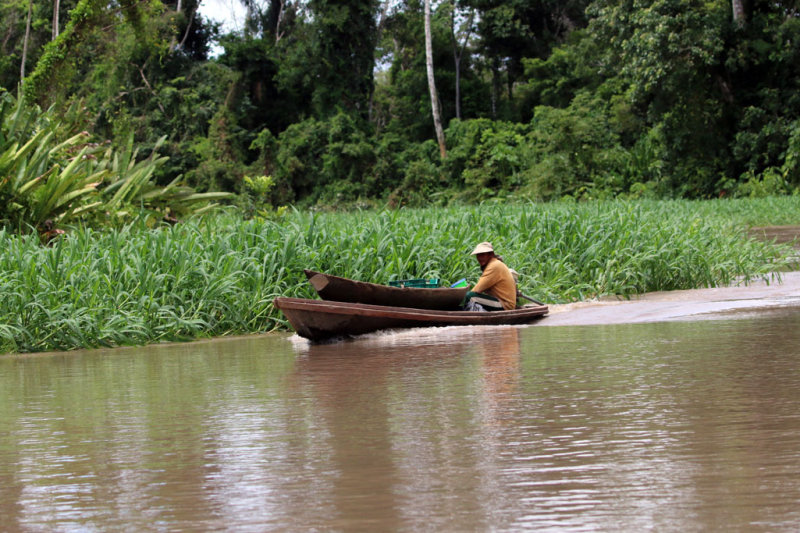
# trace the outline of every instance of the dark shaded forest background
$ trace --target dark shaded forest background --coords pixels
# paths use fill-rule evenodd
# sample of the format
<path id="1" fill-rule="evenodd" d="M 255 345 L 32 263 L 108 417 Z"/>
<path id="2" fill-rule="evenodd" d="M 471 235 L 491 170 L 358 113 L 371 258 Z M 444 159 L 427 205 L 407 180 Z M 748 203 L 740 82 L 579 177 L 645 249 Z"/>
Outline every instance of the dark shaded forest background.
<path id="1" fill-rule="evenodd" d="M 131 137 L 143 157 L 156 150 L 169 159 L 157 168 L 155 181 L 163 186 L 179 178 L 196 190 L 240 193 L 260 175 L 273 178 L 261 191 L 273 205 L 337 206 L 441 204 L 513 197 L 534 200 L 628 198 L 706 198 L 794 193 L 800 181 L 800 2 L 752 0 L 445 0 L 432 3 L 433 64 L 445 131 L 446 157 L 441 157 L 434 131 L 425 62 L 423 2 L 415 0 L 283 0 L 247 1 L 245 29 L 229 34 L 198 14 L 198 1 L 118 0 L 0 0 L 0 87 L 34 105 L 70 116 L 99 143 L 106 140 L 123 146 Z"/>

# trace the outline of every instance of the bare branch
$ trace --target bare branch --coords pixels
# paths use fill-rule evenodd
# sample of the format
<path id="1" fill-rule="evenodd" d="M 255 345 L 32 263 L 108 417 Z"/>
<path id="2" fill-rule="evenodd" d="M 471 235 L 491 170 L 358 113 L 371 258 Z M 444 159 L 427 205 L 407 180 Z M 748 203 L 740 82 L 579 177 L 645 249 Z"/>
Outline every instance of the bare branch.
<path id="1" fill-rule="evenodd" d="M 144 73 L 144 66 L 141 67 L 137 66 L 139 72 L 143 81 L 149 90 L 156 98 L 156 102 L 158 106 L 162 113 L 166 114 L 165 108 L 163 106 L 157 98 L 157 94 L 150 84 L 146 77 Z"/>

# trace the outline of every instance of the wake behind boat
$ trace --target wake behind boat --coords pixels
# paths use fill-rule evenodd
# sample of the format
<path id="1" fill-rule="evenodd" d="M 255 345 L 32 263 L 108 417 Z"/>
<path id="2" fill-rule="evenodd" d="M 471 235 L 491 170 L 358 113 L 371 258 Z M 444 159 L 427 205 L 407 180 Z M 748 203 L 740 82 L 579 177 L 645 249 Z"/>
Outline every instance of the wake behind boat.
<path id="1" fill-rule="evenodd" d="M 548 311 L 547 305 L 533 305 L 506 311 L 484 312 L 430 310 L 421 309 L 295 298 L 279 297 L 274 300 L 275 306 L 281 310 L 297 333 L 301 336 L 313 341 L 322 341 L 333 337 L 357 335 L 387 329 L 452 326 L 459 325 L 508 325 L 527 324 L 546 315 Z"/>
<path id="2" fill-rule="evenodd" d="M 310 283 L 322 299 L 332 301 L 435 310 L 459 310 L 468 288 L 428 288 L 396 287 L 352 280 L 306 269 L 304 271 Z"/>

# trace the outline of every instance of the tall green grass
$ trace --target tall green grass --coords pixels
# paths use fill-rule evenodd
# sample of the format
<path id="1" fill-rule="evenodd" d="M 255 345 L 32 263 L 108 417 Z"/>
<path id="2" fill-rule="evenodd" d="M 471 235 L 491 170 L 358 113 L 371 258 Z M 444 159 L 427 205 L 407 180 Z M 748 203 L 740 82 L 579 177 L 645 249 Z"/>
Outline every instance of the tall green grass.
<path id="1" fill-rule="evenodd" d="M 135 223 L 114 231 L 79 229 L 43 248 L 37 238 L 0 231 L 0 352 L 22 352 L 136 344 L 265 331 L 287 327 L 284 319 L 271 303 L 276 296 L 315 297 L 304 278 L 303 267 L 357 279 L 384 283 L 397 278 L 437 277 L 448 283 L 466 277 L 474 281 L 480 272 L 469 253 L 476 243 L 490 239 L 508 264 L 521 273 L 522 292 L 549 302 L 573 301 L 605 294 L 619 294 L 725 285 L 738 278 L 751 279 L 768 275 L 787 264 L 788 248 L 747 239 L 746 225 L 800 222 L 800 201 L 788 198 L 748 201 L 493 205 L 413 210 L 345 213 L 290 212 L 280 221 L 242 221 L 234 214 L 217 215 L 154 230 Z"/>

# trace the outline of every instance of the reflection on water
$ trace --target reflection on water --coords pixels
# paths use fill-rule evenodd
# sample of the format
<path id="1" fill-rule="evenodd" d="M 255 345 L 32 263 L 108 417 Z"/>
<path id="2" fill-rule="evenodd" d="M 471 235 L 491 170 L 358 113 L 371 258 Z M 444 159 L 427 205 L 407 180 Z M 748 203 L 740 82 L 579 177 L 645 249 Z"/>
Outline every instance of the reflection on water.
<path id="1" fill-rule="evenodd" d="M 523 530 L 793 530 L 800 521 L 800 408 L 799 312 L 784 309 L 748 319 L 548 328 L 444 328 L 371 335 L 357 341 L 324 345 L 278 336 L 134 349 L 0 359 L 0 531 L 130 530 Z"/>

